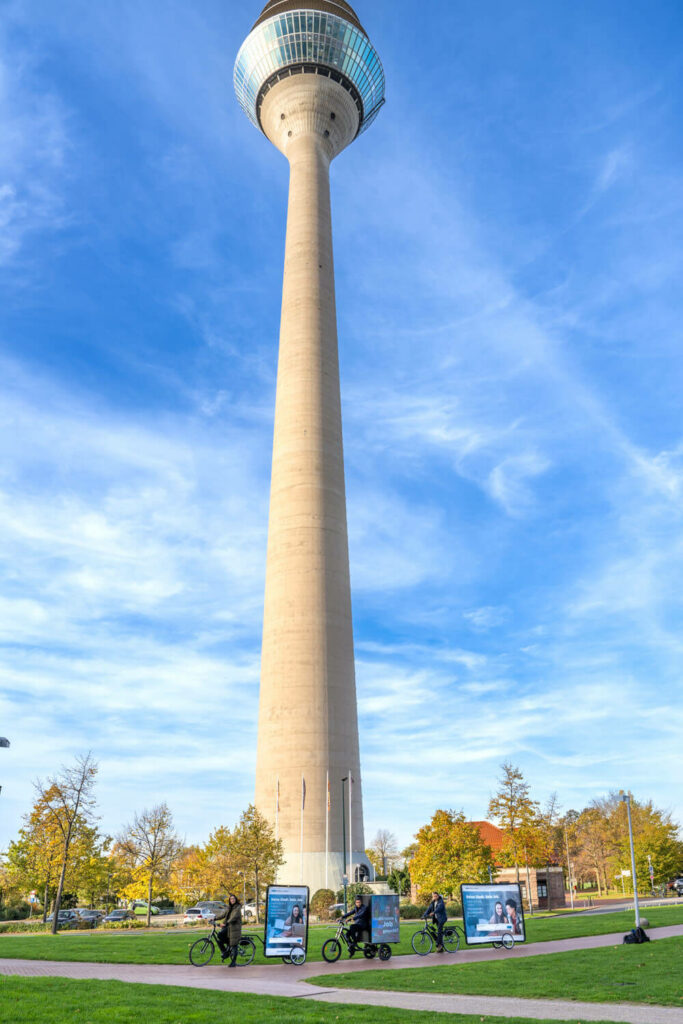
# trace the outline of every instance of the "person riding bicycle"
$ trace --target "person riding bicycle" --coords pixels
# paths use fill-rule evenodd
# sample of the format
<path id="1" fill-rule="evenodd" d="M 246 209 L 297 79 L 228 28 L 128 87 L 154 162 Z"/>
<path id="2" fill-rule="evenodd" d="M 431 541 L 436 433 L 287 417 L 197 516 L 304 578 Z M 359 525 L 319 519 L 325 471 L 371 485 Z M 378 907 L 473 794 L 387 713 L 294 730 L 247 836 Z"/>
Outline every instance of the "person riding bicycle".
<path id="1" fill-rule="evenodd" d="M 432 891 L 432 899 L 422 919 L 428 920 L 431 916 L 437 928 L 437 939 L 436 952 L 444 952 L 443 941 L 443 930 L 447 920 L 447 913 L 443 899 L 437 891 Z"/>
<path id="2" fill-rule="evenodd" d="M 216 921 L 223 921 L 223 925 L 217 933 L 216 939 L 221 952 L 221 958 L 224 962 L 230 955 L 231 961 L 228 967 L 235 968 L 239 944 L 242 934 L 242 921 L 241 904 L 237 897 L 231 893 L 228 900 L 228 904 L 224 913 L 216 916 Z"/>
<path id="3" fill-rule="evenodd" d="M 371 913 L 369 905 L 364 905 L 361 895 L 356 895 L 354 902 L 354 907 L 346 914 L 342 916 L 343 921 L 353 917 L 352 922 L 349 927 L 349 933 L 352 945 L 349 952 L 351 956 L 356 951 L 361 940 L 362 933 L 371 929 Z"/>

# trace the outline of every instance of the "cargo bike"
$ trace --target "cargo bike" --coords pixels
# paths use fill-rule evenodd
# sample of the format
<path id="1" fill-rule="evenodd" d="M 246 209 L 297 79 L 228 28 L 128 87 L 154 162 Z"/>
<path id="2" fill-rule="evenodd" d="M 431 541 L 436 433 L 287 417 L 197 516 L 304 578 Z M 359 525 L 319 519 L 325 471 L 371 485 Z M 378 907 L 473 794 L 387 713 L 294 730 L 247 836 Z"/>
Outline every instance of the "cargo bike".
<path id="1" fill-rule="evenodd" d="M 392 945 L 400 941 L 399 899 L 397 895 L 373 895 L 362 895 L 363 904 L 371 907 L 371 930 L 363 933 L 363 938 L 357 941 L 352 939 L 349 927 L 342 918 L 339 921 L 335 936 L 326 940 L 322 947 L 322 957 L 328 963 L 337 963 L 345 947 L 351 957 L 358 951 L 368 960 L 378 957 L 380 961 L 388 961 L 392 955 Z"/>

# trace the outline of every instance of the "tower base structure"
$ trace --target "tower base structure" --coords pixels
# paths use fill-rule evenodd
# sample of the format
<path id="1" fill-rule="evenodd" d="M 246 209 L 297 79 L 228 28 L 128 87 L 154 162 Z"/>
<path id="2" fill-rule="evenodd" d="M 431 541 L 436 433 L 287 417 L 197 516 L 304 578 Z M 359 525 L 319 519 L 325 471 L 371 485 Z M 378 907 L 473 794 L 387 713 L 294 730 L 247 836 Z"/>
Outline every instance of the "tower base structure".
<path id="1" fill-rule="evenodd" d="M 309 886 L 312 895 L 320 889 L 328 889 L 336 893 L 343 887 L 345 870 L 348 884 L 352 884 L 355 881 L 369 881 L 372 877 L 372 870 L 368 863 L 365 851 L 357 851 L 353 853 L 353 863 L 354 867 L 352 872 L 348 855 L 345 869 L 344 856 L 340 853 L 330 853 L 326 855 L 324 851 L 319 853 L 313 852 L 304 853 L 303 862 L 298 854 L 291 853 L 286 857 L 285 862 L 278 872 L 277 878 L 278 884 L 293 885 L 303 884 Z"/>

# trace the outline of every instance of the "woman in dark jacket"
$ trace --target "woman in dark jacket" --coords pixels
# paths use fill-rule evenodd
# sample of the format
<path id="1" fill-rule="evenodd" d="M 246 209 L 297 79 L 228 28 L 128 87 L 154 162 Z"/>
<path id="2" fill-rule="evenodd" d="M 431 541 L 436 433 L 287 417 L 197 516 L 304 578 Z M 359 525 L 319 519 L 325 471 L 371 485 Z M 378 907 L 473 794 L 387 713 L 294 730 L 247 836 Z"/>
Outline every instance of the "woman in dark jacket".
<path id="1" fill-rule="evenodd" d="M 241 905 L 238 899 L 234 894 L 230 894 L 226 911 L 223 915 L 219 916 L 215 919 L 223 921 L 223 925 L 216 936 L 223 961 L 231 957 L 230 967 L 235 967 L 239 943 L 242 936 L 242 920 Z"/>

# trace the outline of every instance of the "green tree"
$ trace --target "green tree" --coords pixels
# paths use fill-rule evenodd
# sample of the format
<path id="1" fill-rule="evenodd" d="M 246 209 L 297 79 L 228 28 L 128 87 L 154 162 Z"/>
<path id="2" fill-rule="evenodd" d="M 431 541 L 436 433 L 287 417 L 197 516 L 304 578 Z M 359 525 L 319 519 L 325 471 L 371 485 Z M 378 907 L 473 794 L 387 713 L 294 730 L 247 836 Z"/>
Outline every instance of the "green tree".
<path id="1" fill-rule="evenodd" d="M 485 882 L 489 876 L 489 868 L 493 866 L 492 850 L 483 840 L 477 827 L 466 821 L 464 813 L 450 810 L 437 810 L 429 823 L 417 832 L 417 850 L 410 863 L 410 877 L 419 888 L 421 897 L 436 889 L 452 899 L 459 891 L 460 884 L 470 882 Z"/>
<path id="2" fill-rule="evenodd" d="M 500 856 L 503 863 L 515 865 L 517 882 L 519 883 L 519 865 L 525 858 L 524 850 L 531 848 L 535 851 L 539 833 L 538 815 L 539 811 L 538 804 L 530 798 L 529 788 L 520 769 L 507 762 L 501 765 L 502 775 L 499 781 L 499 790 L 489 801 L 488 814 L 506 834 Z"/>
<path id="3" fill-rule="evenodd" d="M 398 856 L 398 849 L 396 837 L 393 833 L 385 829 L 379 829 L 366 852 L 376 872 L 386 876 L 391 866 L 391 862 Z"/>
<path id="4" fill-rule="evenodd" d="M 212 872 L 210 859 L 207 853 L 207 847 L 211 844 L 211 838 L 204 849 L 193 845 L 184 849 L 175 862 L 170 873 L 169 888 L 169 893 L 176 903 L 187 905 L 194 904 L 200 900 L 214 897 L 214 876 Z"/>
<path id="5" fill-rule="evenodd" d="M 79 829 L 89 825 L 94 817 L 95 804 L 94 797 L 94 787 L 98 766 L 91 753 L 77 758 L 74 766 L 62 768 L 57 776 L 49 778 L 44 786 L 40 779 L 34 784 L 38 795 L 39 815 L 50 835 L 58 837 L 60 862 L 51 933 L 56 934 L 58 927 L 58 917 L 73 841 Z"/>
<path id="6" fill-rule="evenodd" d="M 79 896 L 79 902 L 85 902 L 92 908 L 103 899 L 108 889 L 108 884 L 111 873 L 111 862 L 108 851 L 112 843 L 111 837 L 103 837 L 95 827 L 84 826 L 79 832 L 73 844 L 72 879 L 71 887 L 76 889 Z"/>
<path id="7" fill-rule="evenodd" d="M 147 906 L 147 925 L 150 925 L 152 900 L 155 889 L 160 884 L 168 884 L 173 865 L 184 847 L 174 829 L 172 814 L 165 802 L 134 816 L 132 823 L 126 827 L 119 837 L 117 845 L 119 853 L 131 871 L 133 880 L 127 891 L 131 894 L 140 892 L 139 887 L 144 886 L 146 890 Z"/>
<path id="8" fill-rule="evenodd" d="M 356 896 L 357 895 L 368 895 L 372 893 L 372 889 L 364 883 L 360 882 L 356 882 L 348 885 L 346 890 L 347 902 L 352 903 Z M 340 903 L 344 901 L 344 889 L 343 887 L 336 892 L 336 900 Z"/>
<path id="9" fill-rule="evenodd" d="M 233 832 L 227 826 L 220 826 L 213 831 L 201 852 L 204 858 L 206 885 L 213 898 L 237 891 L 240 886 L 240 872 L 244 872 L 244 868 L 239 860 L 235 847 Z"/>
<path id="10" fill-rule="evenodd" d="M 411 879 L 409 868 L 406 865 L 405 867 L 392 869 L 387 878 L 387 883 L 392 890 L 400 896 L 408 895 L 410 891 Z"/>
<path id="11" fill-rule="evenodd" d="M 284 862 L 282 841 L 275 838 L 274 830 L 267 820 L 253 805 L 249 805 L 232 833 L 230 846 L 234 854 L 235 865 L 254 879 L 257 923 L 260 919 L 260 911 L 259 904 L 261 888 L 274 882 L 278 869 Z"/>

